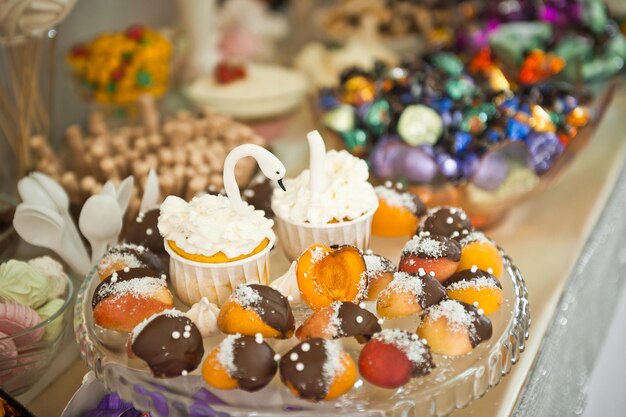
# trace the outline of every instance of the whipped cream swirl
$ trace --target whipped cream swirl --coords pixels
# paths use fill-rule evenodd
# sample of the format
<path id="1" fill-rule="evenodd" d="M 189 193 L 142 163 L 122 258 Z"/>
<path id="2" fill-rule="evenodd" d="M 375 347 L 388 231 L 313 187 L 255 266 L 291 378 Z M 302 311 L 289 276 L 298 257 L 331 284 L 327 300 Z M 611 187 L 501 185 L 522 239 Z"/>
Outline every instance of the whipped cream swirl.
<path id="1" fill-rule="evenodd" d="M 168 241 L 173 241 L 179 248 L 188 253 L 211 256 L 221 252 L 230 258 L 250 254 L 265 239 L 274 239 L 274 234 L 272 230 L 273 221 L 266 218 L 263 211 L 256 210 L 245 202 L 246 212 L 242 214 L 233 207 L 227 197 L 220 195 L 207 195 L 195 197 L 189 202 L 174 196 L 168 196 L 161 206 L 158 227 L 160 234 Z"/>
<path id="2" fill-rule="evenodd" d="M 369 173 L 367 163 L 363 160 L 353 156 L 344 150 L 339 151 L 331 150 L 326 153 L 325 164 L 325 176 L 326 190 L 315 194 L 309 187 L 310 175 L 308 168 L 295 178 L 285 180 L 286 193 L 276 188 L 273 194 L 272 207 L 275 213 L 283 219 L 295 223 L 326 224 L 332 221 L 347 221 L 356 219 L 378 206 L 377 197 L 373 187 L 368 181 Z"/>

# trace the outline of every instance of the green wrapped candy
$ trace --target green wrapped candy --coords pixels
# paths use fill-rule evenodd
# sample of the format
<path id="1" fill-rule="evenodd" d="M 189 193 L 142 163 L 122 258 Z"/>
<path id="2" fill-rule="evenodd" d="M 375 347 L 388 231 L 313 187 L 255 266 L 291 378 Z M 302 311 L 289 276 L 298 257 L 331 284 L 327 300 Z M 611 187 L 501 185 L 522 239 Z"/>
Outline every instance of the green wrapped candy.
<path id="1" fill-rule="evenodd" d="M 505 66 L 515 68 L 519 66 L 523 61 L 525 52 L 536 48 L 543 49 L 542 46 L 550 40 L 552 36 L 552 28 L 549 23 L 541 22 L 514 22 L 501 25 L 490 37 L 490 44 L 494 51 L 496 56 L 504 62 Z"/>
<path id="2" fill-rule="evenodd" d="M 456 79 L 451 79 L 446 82 L 445 87 L 446 94 L 453 100 L 459 100 L 463 98 L 468 97 L 472 95 L 474 91 L 474 86 L 471 82 L 464 78 L 460 78 Z"/>
<path id="3" fill-rule="evenodd" d="M 14 302 L 26 305 L 34 309 L 41 307 L 47 301 L 49 286 L 49 281 L 47 277 L 36 269 L 24 262 L 15 260 L 10 260 L 0 266 L 0 302 Z"/>
<path id="4" fill-rule="evenodd" d="M 368 108 L 364 118 L 364 122 L 368 129 L 376 136 L 380 136 L 386 132 L 390 123 L 390 106 L 388 102 L 384 100 L 380 100 L 375 102 Z"/>
<path id="5" fill-rule="evenodd" d="M 402 113 L 398 121 L 397 129 L 398 133 L 404 141 L 410 145 L 415 146 L 423 144 L 434 144 L 442 134 L 443 128 L 443 122 L 439 114 L 434 110 L 424 105 L 416 104 L 407 106 Z"/>
<path id="6" fill-rule="evenodd" d="M 450 53 L 445 52 L 441 52 L 434 55 L 431 60 L 432 64 L 437 68 L 446 74 L 452 77 L 460 77 L 463 73 L 464 66 L 461 60 L 455 55 Z"/>
<path id="7" fill-rule="evenodd" d="M 356 129 L 349 132 L 344 132 L 340 134 L 345 144 L 348 151 L 356 155 L 360 155 L 364 154 L 367 144 L 367 134 L 364 130 L 360 129 Z"/>
<path id="8" fill-rule="evenodd" d="M 355 128 L 356 122 L 356 116 L 354 108 L 348 104 L 343 104 L 326 113 L 323 120 L 324 125 L 330 129 L 342 133 L 351 131 Z"/>
<path id="9" fill-rule="evenodd" d="M 61 309 L 65 302 L 63 299 L 52 299 L 41 307 L 35 311 L 40 315 L 41 319 L 45 321 Z M 45 332 L 42 340 L 48 341 L 53 340 L 58 337 L 63 329 L 63 314 L 61 314 L 45 327 Z"/>

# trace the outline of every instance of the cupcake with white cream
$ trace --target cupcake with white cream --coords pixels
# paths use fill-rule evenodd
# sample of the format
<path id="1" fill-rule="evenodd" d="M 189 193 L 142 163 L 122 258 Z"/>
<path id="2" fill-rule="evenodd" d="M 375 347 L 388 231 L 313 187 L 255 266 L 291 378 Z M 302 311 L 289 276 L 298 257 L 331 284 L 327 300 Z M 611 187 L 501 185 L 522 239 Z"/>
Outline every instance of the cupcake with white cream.
<path id="1" fill-rule="evenodd" d="M 368 181 L 369 173 L 367 163 L 345 151 L 326 151 L 323 140 L 317 131 L 307 134 L 310 151 L 310 167 L 295 178 L 285 180 L 286 191 L 275 190 L 272 199 L 272 208 L 276 215 L 277 231 L 283 249 L 290 260 L 294 260 L 309 246 L 316 243 L 328 245 L 353 245 L 364 251 L 369 245 L 372 217 L 378 206 L 378 200 L 373 187 Z"/>
<path id="2" fill-rule="evenodd" d="M 256 159 L 263 173 L 271 180 L 277 180 L 282 187 L 285 166 L 270 152 L 256 145 L 242 145 L 232 150 L 224 162 L 224 185 L 227 196 L 208 194 L 196 197 L 189 202 L 174 196 L 167 197 L 161 206 L 158 222 L 158 229 L 164 240 L 164 246 L 170 257 L 170 274 L 173 285 L 181 301 L 190 306 L 205 297 L 211 302 L 220 305 L 227 300 L 234 288 L 243 283 L 256 283 L 267 284 L 269 277 L 269 253 L 276 239 L 272 229 L 274 222 L 266 217 L 263 211 L 243 202 L 235 179 L 234 168 L 238 160 L 250 156 Z"/>

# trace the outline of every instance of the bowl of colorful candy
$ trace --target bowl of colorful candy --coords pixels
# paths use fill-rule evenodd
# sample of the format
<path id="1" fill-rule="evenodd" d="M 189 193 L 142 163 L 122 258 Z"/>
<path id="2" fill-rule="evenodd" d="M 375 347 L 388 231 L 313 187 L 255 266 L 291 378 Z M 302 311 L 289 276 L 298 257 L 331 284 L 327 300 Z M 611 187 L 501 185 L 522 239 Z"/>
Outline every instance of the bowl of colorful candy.
<path id="1" fill-rule="evenodd" d="M 135 24 L 121 33 L 102 33 L 88 43 L 74 45 L 68 54 L 67 59 L 82 95 L 86 100 L 104 104 L 123 106 L 135 103 L 142 94 L 149 94 L 155 97 L 160 97 L 165 93 L 168 84 L 170 59 L 172 52 L 172 44 L 157 31 Z"/>
<path id="2" fill-rule="evenodd" d="M 562 61 L 538 52 L 529 61 L 524 73 L 509 74 L 490 54 L 486 49 L 470 57 L 462 57 L 446 52 L 439 52 L 392 67 L 381 65 L 369 72 L 356 69 L 344 72 L 338 87 L 319 91 L 320 122 L 351 152 L 368 160 L 375 182 L 389 181 L 398 182 L 418 193 L 428 205 L 456 205 L 465 208 L 476 226 L 486 227 L 498 221 L 508 209 L 535 192 L 545 189 L 589 140 L 612 98 L 614 88 L 608 87 L 593 99 L 590 93 L 551 78 L 562 69 Z"/>
<path id="3" fill-rule="evenodd" d="M 10 260 L 0 265 L 0 386 L 13 395 L 20 395 L 32 387 L 46 371 L 63 341 L 66 329 L 71 318 L 71 303 L 74 292 L 72 282 L 64 272 L 61 264 L 46 256 L 26 262 Z"/>

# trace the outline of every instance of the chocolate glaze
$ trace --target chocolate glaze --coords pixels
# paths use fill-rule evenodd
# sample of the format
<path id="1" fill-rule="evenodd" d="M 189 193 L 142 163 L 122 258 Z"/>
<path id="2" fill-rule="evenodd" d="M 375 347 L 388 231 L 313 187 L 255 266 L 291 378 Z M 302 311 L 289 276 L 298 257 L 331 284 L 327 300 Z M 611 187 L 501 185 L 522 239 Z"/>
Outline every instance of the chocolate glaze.
<path id="1" fill-rule="evenodd" d="M 423 283 L 423 297 L 419 301 L 420 305 L 423 310 L 438 303 L 447 297 L 447 292 L 438 280 L 434 277 L 428 274 L 423 276 L 420 276 L 416 274 L 410 274 L 415 276 L 415 279 L 420 279 Z"/>
<path id="2" fill-rule="evenodd" d="M 492 334 L 492 324 L 490 319 L 483 314 L 479 314 L 477 308 L 472 305 L 459 301 L 458 301 L 472 317 L 472 322 L 468 333 L 473 349 L 482 342 L 491 338 Z"/>
<path id="3" fill-rule="evenodd" d="M 259 284 L 250 284 L 249 286 L 257 292 L 261 297 L 261 301 L 252 306 L 253 310 L 259 315 L 264 322 L 281 333 L 283 338 L 291 337 L 295 328 L 295 321 L 288 299 L 278 291 L 268 286 Z"/>
<path id="4" fill-rule="evenodd" d="M 166 272 L 163 263 L 157 255 L 145 246 L 130 244 L 125 244 L 113 247 L 105 254 L 105 258 L 110 255 L 119 254 L 123 256 L 135 257 L 137 259 L 145 266 L 152 269 L 154 272 L 152 276 L 159 276 Z"/>
<path id="5" fill-rule="evenodd" d="M 253 206 L 255 209 L 264 211 L 267 218 L 274 218 L 275 214 L 271 207 L 271 198 L 273 191 L 270 180 L 264 176 L 261 181 L 253 180 L 250 185 L 243 190 L 242 195 L 242 199 Z"/>
<path id="6" fill-rule="evenodd" d="M 185 316 L 173 316 L 165 313 L 157 316 L 147 323 L 134 338 L 131 345 L 132 352 L 146 362 L 155 376 L 161 378 L 175 377 L 183 375 L 183 371 L 190 372 L 196 369 L 200 363 L 204 354 L 202 336 L 193 322 Z M 177 331 L 179 336 L 176 340 L 172 334 Z M 186 331 L 185 326 L 190 326 L 190 330 Z"/>
<path id="7" fill-rule="evenodd" d="M 167 254 L 164 247 L 163 239 L 158 230 L 158 218 L 160 214 L 159 208 L 155 208 L 139 214 L 135 222 L 130 227 L 126 236 L 126 241 L 139 245 L 143 245 L 159 256 L 163 256 Z"/>
<path id="8" fill-rule="evenodd" d="M 378 322 L 378 318 L 371 312 L 351 302 L 341 302 L 339 307 L 337 316 L 341 321 L 336 336 L 332 338 L 355 336 L 359 342 L 363 343 L 371 339 L 372 335 L 382 330 L 381 326 Z M 361 317 L 362 320 L 357 321 L 357 317 Z"/>
<path id="9" fill-rule="evenodd" d="M 430 211 L 418 229 L 418 233 L 428 232 L 432 235 L 439 235 L 448 237 L 460 241 L 463 237 L 472 232 L 473 228 L 468 217 L 462 209 L 458 208 L 440 207 Z M 452 218 L 452 222 L 448 223 L 448 218 Z"/>
<path id="10" fill-rule="evenodd" d="M 296 390 L 301 398 L 316 401 L 322 400 L 327 394 L 331 381 L 326 381 L 323 372 L 323 368 L 328 358 L 324 339 L 319 338 L 315 338 L 301 343 L 282 356 L 279 365 L 280 376 L 283 383 L 291 387 Z M 310 348 L 307 352 L 302 349 L 303 344 L 308 344 Z M 296 368 L 299 363 L 305 366 L 301 371 Z M 292 361 L 292 354 L 297 354 L 297 359 Z"/>
<path id="11" fill-rule="evenodd" d="M 94 291 L 92 302 L 92 307 L 95 307 L 96 305 L 110 294 L 106 294 L 102 289 L 105 285 L 109 289 L 111 285 L 115 286 L 115 284 L 132 279 L 137 278 L 151 277 L 156 278 L 162 278 L 159 276 L 155 276 L 152 268 L 142 267 L 140 268 L 132 268 L 127 271 L 123 270 L 117 271 L 98 284 Z M 116 280 L 113 281 L 114 276 Z"/>
<path id="12" fill-rule="evenodd" d="M 432 235 L 428 236 L 419 236 L 413 239 L 418 239 L 426 241 L 429 240 L 440 242 L 442 249 L 442 256 L 436 256 L 426 250 L 406 251 L 403 252 L 403 256 L 412 255 L 426 259 L 436 259 L 445 258 L 455 262 L 461 261 L 460 260 L 462 249 L 458 241 L 448 237 L 440 235 Z"/>
<path id="13" fill-rule="evenodd" d="M 233 360 L 236 370 L 231 376 L 236 379 L 240 388 L 251 392 L 259 390 L 267 385 L 272 379 L 276 373 L 278 365 L 274 358 L 275 352 L 266 342 L 258 343 L 254 337 L 246 336 L 241 336 L 233 342 Z"/>
<path id="14" fill-rule="evenodd" d="M 501 284 L 497 278 L 491 274 L 486 271 L 478 269 L 473 273 L 470 269 L 461 271 L 455 273 L 445 281 L 443 282 L 443 286 L 447 288 L 451 285 L 458 282 L 465 281 L 470 282 L 475 279 L 483 277 L 487 278 L 494 283 L 497 287 L 502 288 Z"/>

